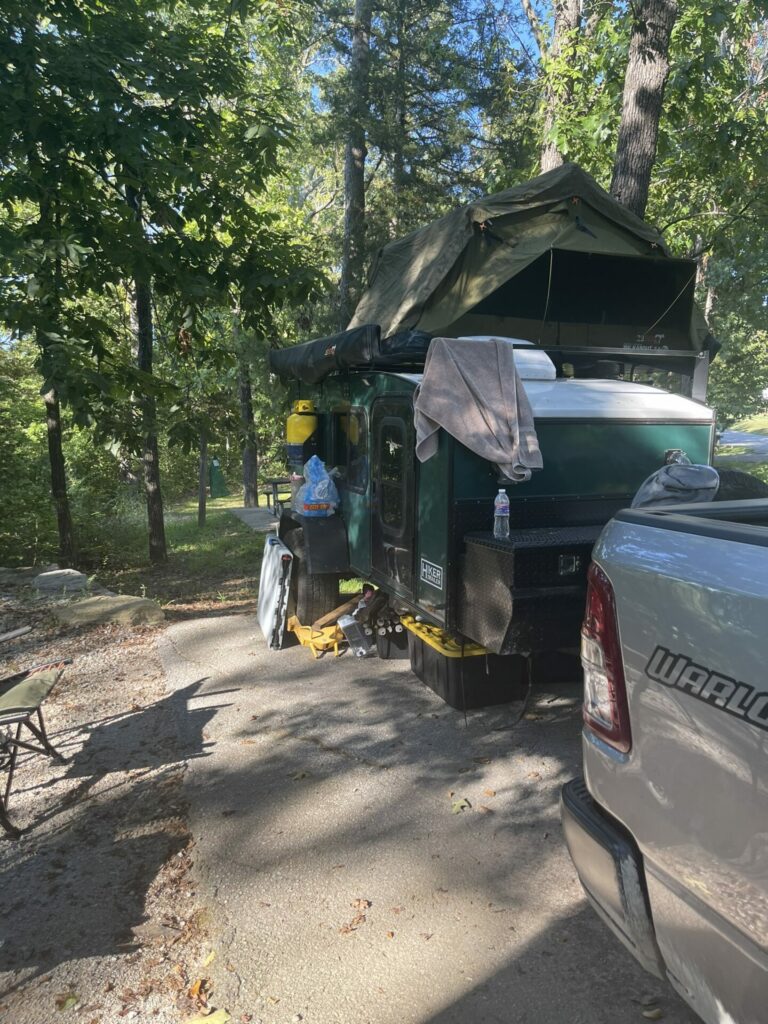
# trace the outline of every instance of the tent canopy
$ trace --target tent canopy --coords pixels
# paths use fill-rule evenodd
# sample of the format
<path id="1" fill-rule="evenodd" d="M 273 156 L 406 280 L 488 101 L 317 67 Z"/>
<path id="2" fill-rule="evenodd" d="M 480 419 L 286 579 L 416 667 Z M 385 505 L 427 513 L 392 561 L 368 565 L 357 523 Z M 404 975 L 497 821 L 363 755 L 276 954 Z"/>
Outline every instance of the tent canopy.
<path id="1" fill-rule="evenodd" d="M 383 337 L 411 328 L 447 336 L 497 334 L 530 340 L 544 346 L 628 348 L 698 352 L 706 347 L 707 327 L 694 303 L 695 263 L 671 258 L 658 230 L 629 212 L 575 164 L 566 164 L 526 183 L 461 207 L 381 249 L 374 260 L 367 289 L 357 307 L 349 328 L 378 323 Z"/>

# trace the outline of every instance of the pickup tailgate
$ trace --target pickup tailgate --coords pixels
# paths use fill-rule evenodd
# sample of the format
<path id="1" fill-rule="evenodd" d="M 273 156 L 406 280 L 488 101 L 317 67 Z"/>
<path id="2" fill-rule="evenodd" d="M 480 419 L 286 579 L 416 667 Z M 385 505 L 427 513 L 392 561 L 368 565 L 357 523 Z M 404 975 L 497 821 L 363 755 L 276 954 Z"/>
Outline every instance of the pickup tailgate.
<path id="1" fill-rule="evenodd" d="M 643 857 L 656 938 L 671 979 L 706 1021 L 762 1024 L 768 1017 L 768 628 L 768 528 L 753 520 L 745 524 L 728 518 L 728 505 L 722 504 L 724 523 L 717 520 L 714 506 L 703 515 L 623 512 L 606 528 L 593 555 L 613 583 L 624 660 L 632 734 L 630 754 L 610 756 L 585 734 L 585 773 L 591 797 L 622 821 L 636 840 Z"/>

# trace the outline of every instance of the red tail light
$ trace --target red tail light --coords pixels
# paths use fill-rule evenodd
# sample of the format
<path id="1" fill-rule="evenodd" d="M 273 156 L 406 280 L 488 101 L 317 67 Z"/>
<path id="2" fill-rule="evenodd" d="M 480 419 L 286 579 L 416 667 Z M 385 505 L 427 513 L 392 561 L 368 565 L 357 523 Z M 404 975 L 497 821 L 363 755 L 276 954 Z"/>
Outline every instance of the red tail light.
<path id="1" fill-rule="evenodd" d="M 584 674 L 584 721 L 589 728 L 617 750 L 627 753 L 631 748 L 631 734 L 623 665 L 613 589 L 610 580 L 599 566 L 593 562 L 589 569 L 586 613 L 582 629 L 581 658 Z"/>

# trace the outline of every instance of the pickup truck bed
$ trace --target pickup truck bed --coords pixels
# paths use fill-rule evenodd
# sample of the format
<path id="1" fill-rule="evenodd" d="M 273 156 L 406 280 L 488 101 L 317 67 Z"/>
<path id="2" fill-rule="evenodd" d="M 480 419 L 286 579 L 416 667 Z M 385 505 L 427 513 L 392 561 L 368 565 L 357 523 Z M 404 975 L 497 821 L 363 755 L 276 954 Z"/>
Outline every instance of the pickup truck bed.
<path id="1" fill-rule="evenodd" d="M 567 784 L 563 793 L 563 821 L 568 845 L 588 895 L 605 921 L 647 969 L 669 981 L 708 1024 L 766 1024 L 768 1016 L 768 500 L 621 511 L 606 527 L 594 550 L 582 655 L 585 673 L 584 779 Z"/>

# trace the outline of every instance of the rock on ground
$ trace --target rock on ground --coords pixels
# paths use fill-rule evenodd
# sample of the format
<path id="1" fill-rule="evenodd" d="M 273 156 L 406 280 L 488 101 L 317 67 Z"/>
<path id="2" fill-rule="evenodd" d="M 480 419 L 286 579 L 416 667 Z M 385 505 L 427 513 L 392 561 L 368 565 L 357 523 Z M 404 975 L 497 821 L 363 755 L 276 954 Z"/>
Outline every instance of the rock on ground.
<path id="1" fill-rule="evenodd" d="M 126 625 L 150 624 L 162 621 L 165 617 L 162 609 L 156 602 L 146 598 L 121 595 L 112 596 L 104 595 L 96 595 L 53 610 L 55 615 L 60 621 L 69 625 L 90 625 L 110 622 Z"/>
<path id="2" fill-rule="evenodd" d="M 34 589 L 50 593 L 72 593 L 85 591 L 88 585 L 88 579 L 85 574 L 73 569 L 56 569 L 56 570 L 44 572 L 36 576 L 33 581 Z"/>

